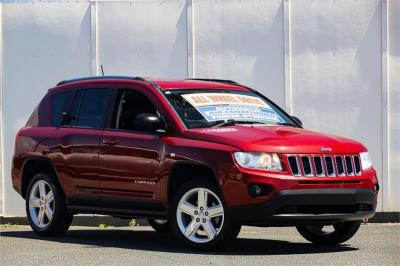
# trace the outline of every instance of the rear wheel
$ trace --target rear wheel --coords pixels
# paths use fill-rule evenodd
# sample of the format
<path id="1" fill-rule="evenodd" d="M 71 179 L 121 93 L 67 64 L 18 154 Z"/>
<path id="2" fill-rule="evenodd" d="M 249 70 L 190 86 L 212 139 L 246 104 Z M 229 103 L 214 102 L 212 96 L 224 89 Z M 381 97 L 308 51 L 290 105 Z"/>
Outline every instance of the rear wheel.
<path id="1" fill-rule="evenodd" d="M 156 231 L 160 233 L 167 233 L 171 232 L 171 228 L 169 224 L 168 220 L 160 219 L 147 219 L 148 222 L 152 228 Z"/>
<path id="2" fill-rule="evenodd" d="M 296 227 L 299 233 L 306 239 L 311 242 L 315 244 L 330 245 L 334 245 L 339 244 L 345 242 L 354 236 L 354 235 L 358 230 L 360 226 L 361 222 L 357 221 L 353 222 L 345 222 L 337 223 L 333 225 L 329 226 L 320 225 L 304 226 L 298 226 Z"/>
<path id="3" fill-rule="evenodd" d="M 226 215 L 226 208 L 223 203 L 218 190 L 212 183 L 199 180 L 192 180 L 180 187 L 173 200 L 170 215 L 170 223 L 176 235 L 191 248 L 199 250 L 204 250 L 214 248 L 224 243 L 229 243 L 232 239 L 236 238 L 240 231 L 240 225 L 235 223 Z"/>
<path id="4" fill-rule="evenodd" d="M 50 236 L 61 235 L 67 231 L 72 221 L 73 215 L 68 212 L 65 205 L 64 195 L 61 190 L 46 173 L 39 173 L 34 176 L 29 185 L 26 198 L 26 211 L 31 227 L 35 233 L 45 236 Z"/>

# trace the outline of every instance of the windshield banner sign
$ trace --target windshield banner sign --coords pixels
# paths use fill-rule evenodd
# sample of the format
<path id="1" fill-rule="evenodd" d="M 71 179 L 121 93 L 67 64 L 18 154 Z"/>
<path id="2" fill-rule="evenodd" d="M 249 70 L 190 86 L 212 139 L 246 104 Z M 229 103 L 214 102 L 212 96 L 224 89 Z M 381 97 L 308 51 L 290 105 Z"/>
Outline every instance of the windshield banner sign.
<path id="1" fill-rule="evenodd" d="M 261 99 L 257 97 L 237 94 L 219 93 L 198 93 L 194 94 L 186 94 L 181 96 L 197 109 L 205 119 L 209 122 L 232 119 L 233 120 L 258 121 L 269 121 L 277 123 L 281 123 L 284 122 L 274 110 L 266 103 Z"/>

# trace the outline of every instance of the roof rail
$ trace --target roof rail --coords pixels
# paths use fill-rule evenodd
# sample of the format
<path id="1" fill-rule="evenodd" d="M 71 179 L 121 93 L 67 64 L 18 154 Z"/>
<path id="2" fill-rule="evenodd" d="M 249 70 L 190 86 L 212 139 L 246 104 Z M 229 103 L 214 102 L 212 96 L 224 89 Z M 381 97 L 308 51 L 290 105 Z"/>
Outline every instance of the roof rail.
<path id="1" fill-rule="evenodd" d="M 146 81 L 145 79 L 140 77 L 126 76 L 92 76 L 90 77 L 85 77 L 72 79 L 66 80 L 60 81 L 62 82 L 57 83 L 57 86 L 62 85 L 68 83 L 80 81 L 90 80 L 105 79 L 122 79 L 135 80 Z"/>
<path id="2" fill-rule="evenodd" d="M 241 85 L 237 82 L 232 80 L 216 79 L 212 79 L 200 78 L 191 78 L 186 80 L 190 80 L 207 81 L 214 82 L 225 83 L 235 85 Z"/>

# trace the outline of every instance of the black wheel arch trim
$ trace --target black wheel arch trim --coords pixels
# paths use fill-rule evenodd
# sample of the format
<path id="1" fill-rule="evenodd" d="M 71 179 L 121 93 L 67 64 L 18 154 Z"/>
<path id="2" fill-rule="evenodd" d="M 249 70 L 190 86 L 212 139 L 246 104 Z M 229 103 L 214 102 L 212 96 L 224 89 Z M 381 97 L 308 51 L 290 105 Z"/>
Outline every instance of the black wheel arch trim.
<path id="1" fill-rule="evenodd" d="M 168 184 L 167 195 L 167 199 L 168 205 L 171 201 L 170 194 L 172 188 L 172 184 L 171 183 L 173 178 L 171 178 L 173 172 L 175 168 L 180 166 L 182 165 L 191 166 L 189 165 L 204 167 L 211 171 L 213 175 L 212 179 L 213 178 L 217 185 L 217 188 L 221 196 L 221 201 L 225 202 L 224 194 L 223 193 L 220 184 L 220 179 L 216 173 L 216 172 L 211 166 L 207 164 L 202 162 L 192 161 L 178 161 L 173 164 L 170 169 L 168 176 Z M 190 179 L 189 177 L 188 180 Z"/>
<path id="2" fill-rule="evenodd" d="M 23 188 L 24 174 L 26 169 L 27 168 L 25 168 L 28 162 L 35 161 L 40 161 L 45 162 L 50 164 L 55 174 L 55 177 L 57 181 L 59 186 L 65 196 L 65 193 L 60 181 L 59 175 L 57 169 L 49 158 L 45 157 L 35 156 L 29 156 L 25 158 L 22 165 L 20 175 L 19 193 L 25 200 L 26 196 L 23 190 Z"/>

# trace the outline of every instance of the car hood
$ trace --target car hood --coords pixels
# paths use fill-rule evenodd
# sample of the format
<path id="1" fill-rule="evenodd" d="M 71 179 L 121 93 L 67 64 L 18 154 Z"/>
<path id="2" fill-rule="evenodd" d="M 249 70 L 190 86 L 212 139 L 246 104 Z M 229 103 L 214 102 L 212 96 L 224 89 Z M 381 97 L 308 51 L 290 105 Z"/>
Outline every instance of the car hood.
<path id="1" fill-rule="evenodd" d="M 288 153 L 331 153 L 335 154 L 342 153 L 357 153 L 366 151 L 366 148 L 359 142 L 346 138 L 314 132 L 309 130 L 287 126 L 261 125 L 235 125 L 235 126 L 200 129 L 191 129 L 184 132 L 187 138 L 224 144 L 236 147 L 244 151 L 250 151 Z"/>

